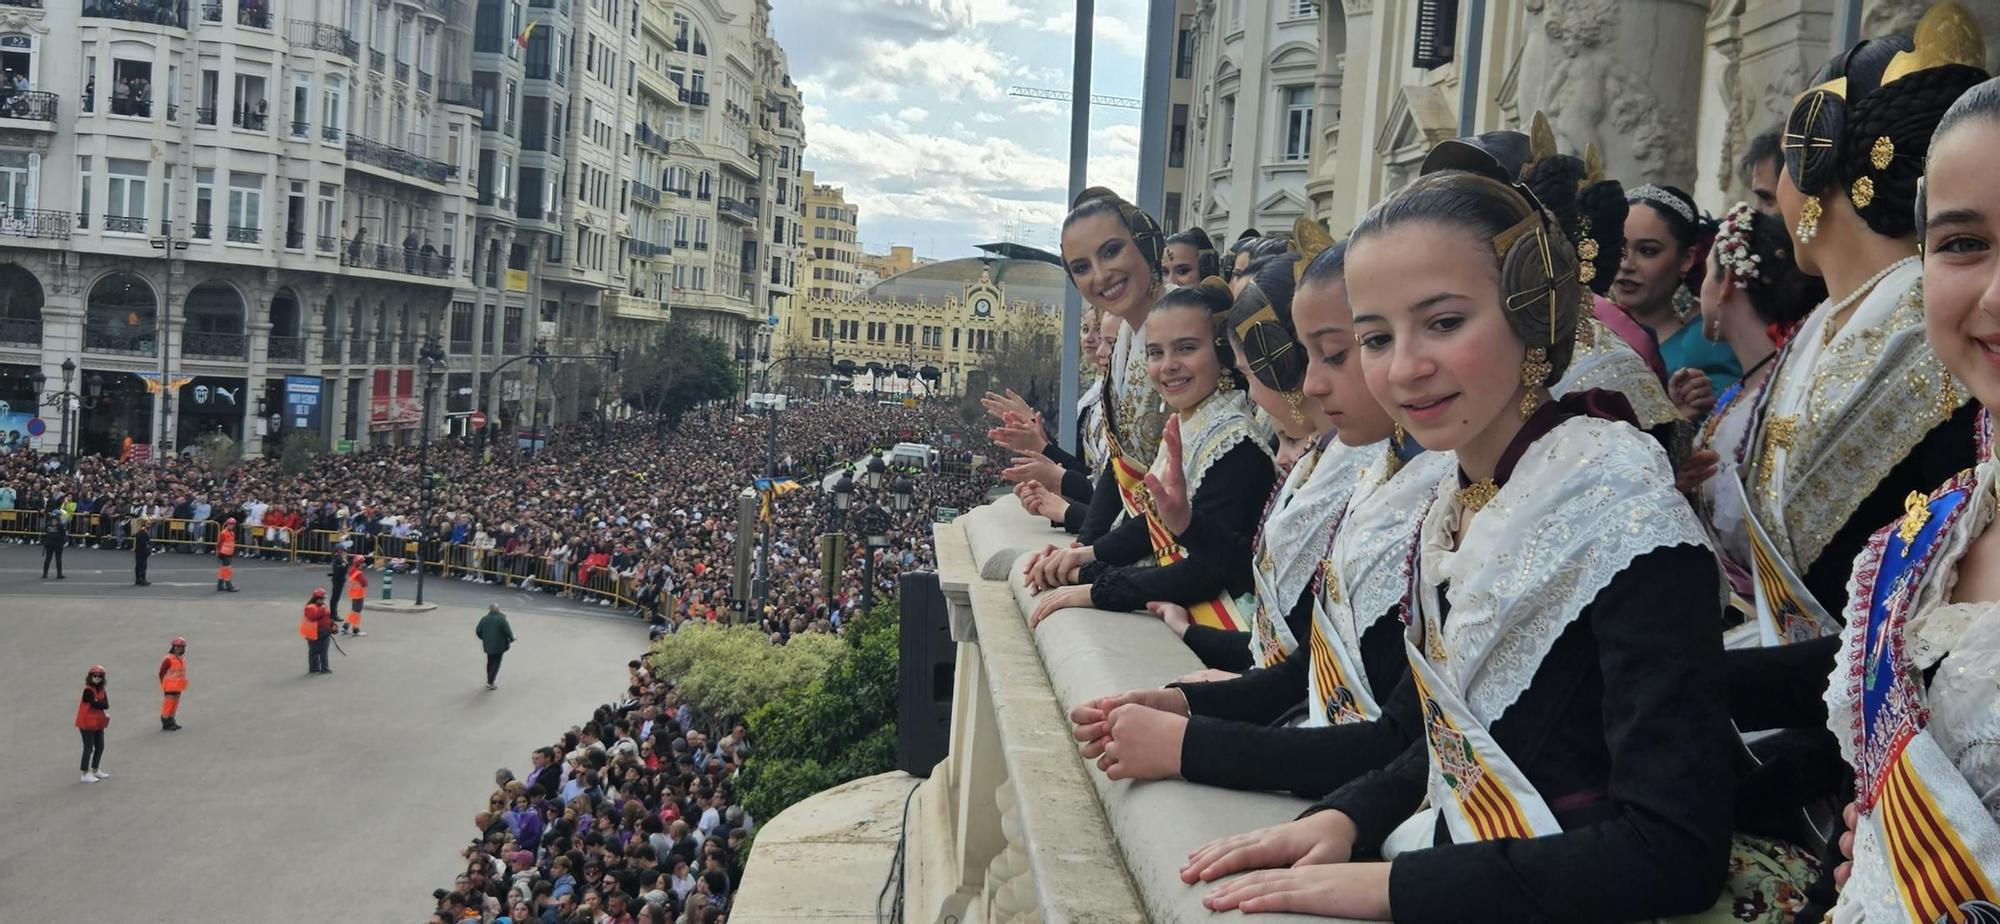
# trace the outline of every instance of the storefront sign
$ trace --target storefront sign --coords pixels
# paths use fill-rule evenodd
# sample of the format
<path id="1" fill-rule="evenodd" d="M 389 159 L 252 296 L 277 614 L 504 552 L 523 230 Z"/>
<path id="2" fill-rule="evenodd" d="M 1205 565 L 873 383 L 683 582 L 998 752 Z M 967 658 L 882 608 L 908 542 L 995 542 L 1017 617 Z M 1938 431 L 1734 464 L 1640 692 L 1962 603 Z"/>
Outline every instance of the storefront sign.
<path id="1" fill-rule="evenodd" d="M 321 427 L 323 379 L 317 376 L 287 375 L 284 382 L 284 418 L 286 426 L 293 429 L 318 431 Z"/>

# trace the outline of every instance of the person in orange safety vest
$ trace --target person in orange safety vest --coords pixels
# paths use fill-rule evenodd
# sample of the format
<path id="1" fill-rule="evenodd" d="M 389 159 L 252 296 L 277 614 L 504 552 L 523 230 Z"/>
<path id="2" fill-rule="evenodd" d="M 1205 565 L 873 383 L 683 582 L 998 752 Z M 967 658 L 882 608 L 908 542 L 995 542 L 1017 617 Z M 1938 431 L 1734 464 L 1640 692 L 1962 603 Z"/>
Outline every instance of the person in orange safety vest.
<path id="1" fill-rule="evenodd" d="M 236 592 L 233 582 L 233 569 L 232 564 L 236 549 L 235 527 L 237 521 L 233 518 L 228 518 L 222 526 L 216 546 L 216 552 L 219 562 L 216 591 L 221 592 Z"/>
<path id="2" fill-rule="evenodd" d="M 309 673 L 331 674 L 327 661 L 327 651 L 336 630 L 336 624 L 331 610 L 327 604 L 327 591 L 323 588 L 316 588 L 304 609 L 299 629 L 300 634 L 308 642 Z"/>
<path id="3" fill-rule="evenodd" d="M 181 697 L 187 688 L 187 677 L 184 657 L 187 643 L 185 637 L 176 637 L 171 644 L 169 652 L 161 663 L 159 673 L 160 684 L 163 695 L 160 717 L 163 730 L 170 731 L 180 730 L 183 726 L 178 723 L 176 717 Z"/>
<path id="4" fill-rule="evenodd" d="M 366 636 L 361 629 L 362 613 L 367 590 L 367 579 L 363 570 L 366 561 L 364 556 L 356 555 L 352 560 L 345 582 L 350 608 L 341 633 L 352 636 Z"/>

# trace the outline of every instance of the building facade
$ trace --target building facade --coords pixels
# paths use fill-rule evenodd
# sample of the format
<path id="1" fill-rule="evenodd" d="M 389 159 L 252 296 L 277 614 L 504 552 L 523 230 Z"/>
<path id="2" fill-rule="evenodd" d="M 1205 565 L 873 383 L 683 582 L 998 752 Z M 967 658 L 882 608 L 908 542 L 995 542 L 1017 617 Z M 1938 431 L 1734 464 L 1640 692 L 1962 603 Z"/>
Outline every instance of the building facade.
<path id="1" fill-rule="evenodd" d="M 1748 196 L 1735 165 L 1751 136 L 1779 128 L 1793 98 L 1832 55 L 1833 0 L 1491 0 L 1479 38 L 1483 52 L 1473 124 L 1478 131 L 1520 127 L 1538 110 L 1548 115 L 1563 150 L 1581 152 L 1594 143 L 1604 155 L 1608 175 L 1631 184 L 1651 182 L 1687 188 L 1704 208 L 1715 213 Z M 1455 50 L 1469 26 L 1466 16 L 1438 17 L 1463 5 L 1423 0 L 1342 0 L 1321 3 L 1316 112 L 1317 137 L 1309 186 L 1313 215 L 1325 219 L 1336 234 L 1351 228 L 1374 202 L 1410 181 L 1431 145 L 1458 134 L 1461 73 Z M 1871 0 L 1863 5 L 1862 36 L 1908 32 L 1931 3 L 1926 0 Z M 1991 64 L 2000 64 L 2000 6 L 1968 3 L 1983 25 Z M 1420 26 L 1437 40 L 1419 43 Z"/>
<path id="2" fill-rule="evenodd" d="M 816 183 L 813 171 L 805 171 L 802 182 L 806 194 L 802 243 L 807 265 L 806 298 L 823 301 L 855 295 L 863 288 L 859 263 L 861 256 L 858 234 L 858 210 L 846 201 L 844 190 L 838 186 Z"/>
<path id="3" fill-rule="evenodd" d="M 0 394 L 11 429 L 40 414 L 48 427 L 39 444 L 95 452 L 172 452 L 218 432 L 259 453 L 286 431 L 309 429 L 329 441 L 401 443 L 415 438 L 423 394 L 414 356 L 420 339 L 438 331 L 454 293 L 469 290 L 475 188 L 467 154 L 477 142 L 477 111 L 444 81 L 469 66 L 470 38 L 456 0 L 297 0 L 278 14 L 261 1 L 142 5 L 91 1 L 0 7 L 0 58 L 29 85 L 0 110 L 0 163 L 7 200 L 0 231 Z M 74 420 L 54 401 L 66 360 L 73 364 Z M 37 370 L 49 383 L 38 396 L 31 383 Z"/>
<path id="4" fill-rule="evenodd" d="M 428 393 L 439 425 L 461 431 L 473 410 L 483 409 L 501 433 L 605 412 L 614 397 L 604 351 L 647 342 L 678 308 L 732 344 L 767 353 L 775 305 L 794 285 L 802 209 L 800 100 L 760 0 L 311 0 L 142 3 L 87 0 L 74 4 L 0 3 L 0 65 L 26 81 L 0 108 L 0 439 L 42 416 L 41 448 L 172 453 L 219 432 L 258 454 L 298 430 L 338 449 L 416 441 Z M 449 357 L 428 390 L 417 347 L 436 336 Z M 61 399 L 63 361 L 71 361 L 74 421 Z"/>
<path id="5" fill-rule="evenodd" d="M 1166 209 L 1172 227 L 1200 225 L 1221 243 L 1248 229 L 1286 229 L 1310 208 L 1306 190 L 1314 144 L 1320 62 L 1320 3 L 1315 0 L 1189 0 L 1190 11 L 1179 20 L 1168 151 L 1169 180 L 1178 161 L 1183 183 L 1169 186 Z M 1185 149 L 1175 157 L 1177 140 Z"/>
<path id="6" fill-rule="evenodd" d="M 1029 338 L 1043 353 L 1053 352 L 1065 282 L 1057 257 L 1010 245 L 989 245 L 991 255 L 925 263 L 857 292 L 803 300 L 782 321 L 777 344 L 791 381 L 822 381 L 832 369 L 835 385 L 901 396 L 982 394 L 996 374 L 993 363 L 1012 352 L 1018 338 Z"/>

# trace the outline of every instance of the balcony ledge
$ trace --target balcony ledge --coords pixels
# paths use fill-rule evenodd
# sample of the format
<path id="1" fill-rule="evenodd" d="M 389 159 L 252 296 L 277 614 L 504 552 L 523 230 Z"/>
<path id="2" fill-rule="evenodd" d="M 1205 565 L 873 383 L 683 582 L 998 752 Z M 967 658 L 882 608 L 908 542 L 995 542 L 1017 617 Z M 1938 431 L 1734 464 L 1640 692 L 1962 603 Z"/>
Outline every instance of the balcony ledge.
<path id="1" fill-rule="evenodd" d="M 1004 497 L 933 529 L 941 579 L 957 650 L 949 753 L 920 787 L 909 809 L 904 890 L 911 920 L 1095 922 L 1211 922 L 1219 917 L 1200 904 L 1209 888 L 1183 886 L 1177 873 L 1189 852 L 1216 838 L 1290 820 L 1307 804 L 1290 796 L 1226 791 L 1175 781 L 1113 783 L 1081 759 L 1066 718 L 1069 707 L 1088 699 L 1136 687 L 1159 686 L 1200 667 L 1196 657 L 1156 618 L 1140 614 L 1065 610 L 1031 631 L 1024 616 L 1033 606 L 1016 567 L 1027 552 L 1068 538 L 1022 510 L 1014 497 Z M 810 888 L 767 875 L 760 888 L 755 874 L 731 919 L 764 921 L 812 902 Z M 759 851 L 791 838 L 787 828 L 759 834 Z M 819 916 L 830 920 L 854 913 L 829 897 Z M 826 798 L 857 799 L 837 788 L 788 810 L 787 816 Z M 1307 921 L 1304 916 L 1265 915 L 1258 921 L 1282 924 Z"/>

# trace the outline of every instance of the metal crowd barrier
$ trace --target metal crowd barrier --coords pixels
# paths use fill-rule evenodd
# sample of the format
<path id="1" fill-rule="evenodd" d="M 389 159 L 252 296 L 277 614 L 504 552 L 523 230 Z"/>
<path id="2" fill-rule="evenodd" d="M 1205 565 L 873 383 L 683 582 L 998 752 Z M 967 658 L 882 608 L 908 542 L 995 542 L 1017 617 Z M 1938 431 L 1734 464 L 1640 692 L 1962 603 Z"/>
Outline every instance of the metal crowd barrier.
<path id="1" fill-rule="evenodd" d="M 621 607 L 637 607 L 637 581 L 606 568 L 587 569 L 578 561 L 508 552 L 473 545 L 360 532 L 279 528 L 239 524 L 236 528 L 238 557 L 276 556 L 292 562 L 329 562 L 339 544 L 345 541 L 351 554 L 365 555 L 374 571 L 395 563 L 411 568 L 419 560 L 428 571 L 446 578 L 472 576 L 511 587 L 546 586 L 590 600 L 606 599 Z M 152 522 L 153 545 L 186 553 L 212 554 L 222 526 L 214 520 L 163 518 Z M 91 543 L 116 548 L 127 548 L 133 516 L 110 517 L 93 513 L 72 514 L 69 527 L 71 544 Z M 47 514 L 38 510 L 0 510 L 0 539 L 39 543 Z"/>

